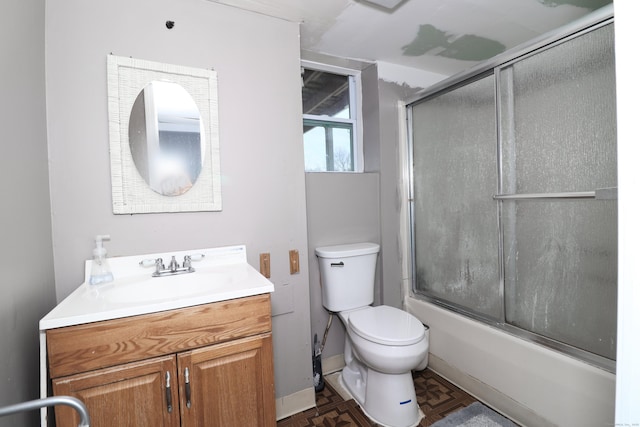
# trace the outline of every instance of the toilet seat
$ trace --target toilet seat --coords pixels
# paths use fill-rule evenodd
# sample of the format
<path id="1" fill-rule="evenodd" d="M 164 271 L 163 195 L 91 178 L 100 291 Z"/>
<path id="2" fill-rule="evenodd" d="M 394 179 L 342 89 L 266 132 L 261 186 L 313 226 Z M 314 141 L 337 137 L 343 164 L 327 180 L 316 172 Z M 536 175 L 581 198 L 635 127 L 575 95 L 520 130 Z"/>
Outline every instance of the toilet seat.
<path id="1" fill-rule="evenodd" d="M 416 318 L 408 312 L 392 307 L 383 305 L 354 311 L 349 314 L 348 321 L 352 331 L 365 339 L 379 344 L 397 346 L 405 346 L 417 343 L 423 339 L 425 334 L 425 329 L 423 324 Z"/>

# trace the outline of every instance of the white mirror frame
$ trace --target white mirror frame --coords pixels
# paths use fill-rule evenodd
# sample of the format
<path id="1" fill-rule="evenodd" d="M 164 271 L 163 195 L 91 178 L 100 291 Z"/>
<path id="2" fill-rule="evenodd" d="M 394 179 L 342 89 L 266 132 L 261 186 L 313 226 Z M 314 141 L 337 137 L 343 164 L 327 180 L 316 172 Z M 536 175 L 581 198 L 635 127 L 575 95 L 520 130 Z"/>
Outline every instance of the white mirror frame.
<path id="1" fill-rule="evenodd" d="M 114 214 L 125 214 L 171 212 L 222 211 L 218 120 L 217 77 L 216 71 L 160 63 L 137 59 L 107 55 L 109 129 L 113 210 Z M 129 118 L 134 101 L 142 89 L 152 81 L 167 81 L 179 84 L 190 94 L 198 107 L 204 124 L 204 134 L 205 154 L 202 170 L 196 182 L 190 190 L 179 196 L 163 196 L 150 189 L 148 185 L 138 172 L 132 158 L 129 143 Z"/>

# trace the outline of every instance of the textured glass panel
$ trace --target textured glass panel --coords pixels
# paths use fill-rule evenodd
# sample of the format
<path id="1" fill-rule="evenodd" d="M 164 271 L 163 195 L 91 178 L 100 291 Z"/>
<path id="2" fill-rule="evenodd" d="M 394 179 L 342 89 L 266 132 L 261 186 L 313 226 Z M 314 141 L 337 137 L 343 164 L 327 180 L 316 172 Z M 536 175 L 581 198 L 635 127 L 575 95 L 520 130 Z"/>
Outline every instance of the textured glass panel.
<path id="1" fill-rule="evenodd" d="M 494 78 L 489 76 L 423 102 L 413 107 L 414 205 L 414 229 L 416 268 L 416 288 L 420 292 L 463 307 L 467 310 L 495 318 L 502 317 L 502 298 L 500 294 L 496 204 L 492 199 L 497 183 Z"/>
<path id="2" fill-rule="evenodd" d="M 503 193 L 556 193 L 592 190 L 616 186 L 616 150 L 615 79 L 612 24 L 525 59 L 502 72 L 500 81 L 501 111 Z M 615 359 L 617 274 L 617 204 L 615 200 L 543 201 L 504 201 L 502 210 L 505 256 L 504 260 L 506 311 L 507 321 L 519 327 L 611 359 Z"/>
<path id="3" fill-rule="evenodd" d="M 511 207 L 503 211 L 505 223 L 513 224 L 505 229 L 505 289 L 507 322 L 519 327 L 611 359 L 615 359 L 616 341 L 617 283 L 617 205 L 615 200 L 601 201 L 539 201 L 503 202 Z"/>
<path id="4" fill-rule="evenodd" d="M 501 74 L 503 149 L 503 193 L 537 193 L 583 191 L 616 186 L 616 125 L 613 27 L 611 23 L 604 27 L 539 53 L 514 64 L 511 70 Z M 510 85 L 514 89 L 511 97 L 509 89 Z"/>

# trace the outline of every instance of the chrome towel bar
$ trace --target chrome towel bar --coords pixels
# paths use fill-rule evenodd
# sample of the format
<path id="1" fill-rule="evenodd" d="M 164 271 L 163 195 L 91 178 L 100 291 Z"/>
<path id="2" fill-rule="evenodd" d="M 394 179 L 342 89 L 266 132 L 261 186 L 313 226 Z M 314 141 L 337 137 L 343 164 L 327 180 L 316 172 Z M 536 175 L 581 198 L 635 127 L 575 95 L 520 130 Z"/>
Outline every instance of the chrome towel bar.
<path id="1" fill-rule="evenodd" d="M 547 193 L 533 193 L 511 194 L 498 194 L 493 196 L 493 200 L 533 200 L 556 199 L 585 199 L 608 200 L 613 200 L 617 199 L 617 187 L 612 187 L 606 188 L 597 189 L 593 191 L 573 192 Z"/>

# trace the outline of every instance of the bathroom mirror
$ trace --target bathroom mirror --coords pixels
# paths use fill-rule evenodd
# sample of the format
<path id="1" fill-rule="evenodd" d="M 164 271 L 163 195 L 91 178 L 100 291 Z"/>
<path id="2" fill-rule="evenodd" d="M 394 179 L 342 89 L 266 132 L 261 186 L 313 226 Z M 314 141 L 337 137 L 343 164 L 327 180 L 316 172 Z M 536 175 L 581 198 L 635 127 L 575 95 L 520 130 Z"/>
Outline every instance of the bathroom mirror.
<path id="1" fill-rule="evenodd" d="M 133 104 L 129 120 L 129 145 L 135 166 L 142 177 L 152 190 L 164 196 L 179 196 L 189 191 L 201 173 L 205 142 L 202 122 L 198 108 L 189 93 L 182 87 L 176 83 L 161 81 L 152 81 L 141 90 Z"/>
<path id="2" fill-rule="evenodd" d="M 109 123 L 113 210 L 117 214 L 164 212 L 221 211 L 220 167 L 218 133 L 217 96 L 217 77 L 215 71 L 159 63 L 108 55 Z"/>

